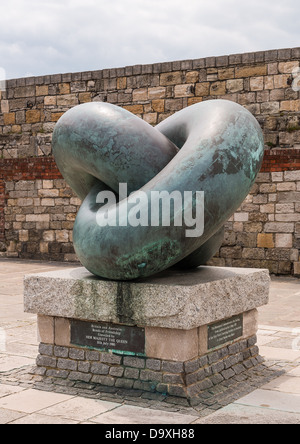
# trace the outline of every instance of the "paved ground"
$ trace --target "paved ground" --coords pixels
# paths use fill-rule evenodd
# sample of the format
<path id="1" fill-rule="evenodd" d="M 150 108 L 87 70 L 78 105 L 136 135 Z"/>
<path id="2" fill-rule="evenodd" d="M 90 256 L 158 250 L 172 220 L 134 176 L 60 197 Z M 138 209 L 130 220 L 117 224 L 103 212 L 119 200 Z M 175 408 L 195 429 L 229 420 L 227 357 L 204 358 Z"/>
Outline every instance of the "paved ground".
<path id="1" fill-rule="evenodd" d="M 300 424 L 300 279 L 272 277 L 270 304 L 260 310 L 258 340 L 261 355 L 266 359 L 266 368 L 277 369 L 279 377 L 266 379 L 268 382 L 252 391 L 245 396 L 240 397 L 230 404 L 216 411 L 207 409 L 200 411 L 170 405 L 162 410 L 158 401 L 142 405 L 134 405 L 134 400 L 111 400 L 101 392 L 96 400 L 90 398 L 88 391 L 82 389 L 82 397 L 78 392 L 65 387 L 55 391 L 45 386 L 35 390 L 29 370 L 34 364 L 37 353 L 36 326 L 36 317 L 23 312 L 23 275 L 67 267 L 66 264 L 30 262 L 11 260 L 0 260 L 0 424 L 26 424 L 39 423 L 62 424 L 66 423 L 103 424 L 216 424 L 229 423 Z"/>

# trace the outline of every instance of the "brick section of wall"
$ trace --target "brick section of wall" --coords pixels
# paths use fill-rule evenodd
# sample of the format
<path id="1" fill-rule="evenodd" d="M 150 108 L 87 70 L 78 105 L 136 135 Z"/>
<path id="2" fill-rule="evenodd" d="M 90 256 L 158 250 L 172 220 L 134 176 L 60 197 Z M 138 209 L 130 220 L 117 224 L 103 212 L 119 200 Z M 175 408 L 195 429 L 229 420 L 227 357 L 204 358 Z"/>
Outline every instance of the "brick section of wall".
<path id="1" fill-rule="evenodd" d="M 300 170 L 300 149 L 290 149 L 286 148 L 284 149 L 279 149 L 265 150 L 263 165 L 262 164 L 261 172 L 270 172 L 291 171 Z"/>
<path id="2" fill-rule="evenodd" d="M 10 159 L 0 159 L 0 168 L 2 179 L 6 182 L 12 181 L 16 181 L 16 182 L 21 180 L 25 181 L 30 180 L 63 179 L 57 167 L 53 157 L 44 157 L 42 158 L 32 158 Z"/>
<path id="3" fill-rule="evenodd" d="M 105 101 L 124 107 L 149 123 L 155 125 L 182 108 L 207 100 L 220 98 L 234 101 L 242 105 L 255 115 L 264 131 L 266 150 L 262 173 L 268 173 L 264 183 L 259 182 L 249 196 L 242 207 L 228 223 L 224 245 L 213 263 L 241 266 L 266 266 L 273 272 L 300 274 L 300 264 L 298 255 L 298 207 L 299 177 L 291 182 L 286 174 L 282 174 L 282 182 L 278 182 L 276 174 L 291 171 L 300 173 L 300 93 L 293 87 L 299 79 L 300 48 L 293 48 L 217 57 L 134 66 L 96 71 L 52 75 L 9 80 L 5 91 L 0 93 L 0 256 L 63 260 L 76 260 L 72 244 L 72 227 L 80 202 L 62 179 L 53 161 L 51 148 L 52 132 L 56 122 L 63 113 L 75 105 L 92 101 Z M 290 211 L 281 214 L 276 212 L 285 199 Z M 262 238 L 265 234 L 269 240 L 262 248 Z M 270 223 L 277 223 L 272 227 L 278 232 L 269 232 Z M 286 225 L 278 225 L 281 221 L 284 214 Z M 283 234 L 287 242 L 284 246 Z"/>

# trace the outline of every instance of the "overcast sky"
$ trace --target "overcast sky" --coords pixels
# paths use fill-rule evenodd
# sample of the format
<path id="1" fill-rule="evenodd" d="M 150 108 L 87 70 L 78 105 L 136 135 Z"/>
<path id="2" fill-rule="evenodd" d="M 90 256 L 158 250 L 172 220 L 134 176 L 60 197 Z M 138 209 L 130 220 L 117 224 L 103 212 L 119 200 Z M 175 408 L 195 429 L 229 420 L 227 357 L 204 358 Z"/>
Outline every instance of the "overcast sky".
<path id="1" fill-rule="evenodd" d="M 295 47 L 300 46 L 300 0 L 1 0 L 0 49 L 0 73 L 4 68 L 7 79 L 28 76 L 94 70 L 132 65 L 189 59 L 271 49 Z"/>

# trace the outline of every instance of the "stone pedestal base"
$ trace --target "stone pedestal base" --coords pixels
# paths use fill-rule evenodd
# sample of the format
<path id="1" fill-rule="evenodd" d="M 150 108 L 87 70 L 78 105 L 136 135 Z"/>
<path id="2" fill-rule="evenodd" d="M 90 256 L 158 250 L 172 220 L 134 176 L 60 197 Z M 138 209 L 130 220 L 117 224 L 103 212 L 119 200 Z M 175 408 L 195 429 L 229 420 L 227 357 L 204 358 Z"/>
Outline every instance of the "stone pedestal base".
<path id="1" fill-rule="evenodd" d="M 257 307 L 267 304 L 269 292 L 269 273 L 265 270 L 201 267 L 189 272 L 168 271 L 143 281 L 123 282 L 98 280 L 82 268 L 25 276 L 25 311 L 38 314 L 38 335 L 41 342 L 37 362 L 40 374 L 53 377 L 104 385 L 110 387 L 156 392 L 172 396 L 183 397 L 196 402 L 202 391 L 240 374 L 261 362 L 256 344 L 257 320 Z"/>

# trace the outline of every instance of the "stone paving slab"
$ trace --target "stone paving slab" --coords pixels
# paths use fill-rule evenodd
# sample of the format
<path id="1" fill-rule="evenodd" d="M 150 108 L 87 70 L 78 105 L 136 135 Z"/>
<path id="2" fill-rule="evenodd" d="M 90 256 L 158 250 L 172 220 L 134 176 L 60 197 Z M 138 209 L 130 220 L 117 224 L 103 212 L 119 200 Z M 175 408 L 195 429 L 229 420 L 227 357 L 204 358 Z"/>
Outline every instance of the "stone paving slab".
<path id="1" fill-rule="evenodd" d="M 28 365 L 32 365 L 31 366 L 35 364 L 35 360 L 34 358 L 30 358 L 17 356 L 10 356 L 0 355 L 0 369 L 1 369 L 0 373 L 5 372 Z"/>
<path id="2" fill-rule="evenodd" d="M 30 414 L 35 412 L 57 404 L 72 398 L 72 396 L 63 394 L 44 392 L 32 389 L 28 389 L 23 391 L 6 396 L 0 398 L 0 408 L 21 412 Z"/>
<path id="3" fill-rule="evenodd" d="M 300 424 L 300 391 L 299 387 L 300 373 L 300 279 L 272 277 L 270 305 L 259 309 L 259 322 L 258 343 L 260 347 L 260 354 L 267 360 L 255 369 L 248 380 L 239 380 L 238 375 L 235 381 L 217 393 L 205 393 L 202 406 L 192 407 L 175 398 L 164 400 L 150 393 L 148 399 L 135 397 L 124 390 L 114 394 L 99 390 L 95 392 L 93 387 L 83 384 L 75 384 L 58 383 L 54 379 L 46 381 L 41 377 L 33 376 L 31 370 L 37 354 L 36 317 L 23 313 L 23 274 L 62 269 L 66 264 L 8 260 L 0 260 L 0 424 L 93 424 L 97 423 L 116 424 L 156 423 L 161 424 L 206 424 L 231 423 Z"/>
<path id="4" fill-rule="evenodd" d="M 18 419 L 7 422 L 10 424 L 21 424 L 19 425 L 28 424 L 59 424 L 57 425 L 66 424 L 77 424 L 80 422 L 56 416 L 47 416 L 42 414 L 36 413 L 35 414 L 23 416 Z M 0 419 L 1 417 L 1 412 L 0 414 Z"/>
<path id="5" fill-rule="evenodd" d="M 272 346 L 271 347 L 265 346 L 261 346 L 260 348 L 260 352 L 262 356 L 266 357 L 267 359 L 274 360 L 279 359 L 288 361 L 293 362 L 299 362 L 300 356 L 300 352 L 297 350 L 293 350 L 281 348 L 276 348 Z"/>
<path id="6" fill-rule="evenodd" d="M 0 386 L 0 398 L 16 393 L 20 392 L 26 389 L 24 388 L 19 386 L 15 386 L 2 384 Z"/>
<path id="7" fill-rule="evenodd" d="M 264 390 L 271 390 L 280 392 L 293 394 L 298 395 L 300 395 L 300 377 L 296 377 L 290 373 L 288 374 L 277 378 L 264 386 Z"/>
<path id="8" fill-rule="evenodd" d="M 6 409 L 4 409 L 0 408 L 0 424 L 7 424 L 15 422 L 13 421 L 25 416 L 25 422 L 26 420 L 27 422 L 27 414 L 26 416 L 22 413 Z M 28 424 L 28 422 L 25 423 Z"/>
<path id="9" fill-rule="evenodd" d="M 110 412 L 117 409 L 122 406 L 120 404 L 106 401 L 77 397 L 73 397 L 73 398 L 59 404 L 57 404 L 42 410 L 38 413 L 48 416 L 53 417 L 61 417 L 72 420 L 81 421 L 94 420 L 91 418 L 97 417 L 105 413 L 110 414 Z"/>
<path id="10" fill-rule="evenodd" d="M 196 421 L 194 424 L 275 424 L 273 425 L 282 424 L 300 424 L 300 417 L 298 414 L 288 413 L 283 414 L 281 411 L 277 411 L 266 408 L 248 406 L 248 405 L 232 404 L 207 417 Z"/>
<path id="11" fill-rule="evenodd" d="M 273 325 L 285 328 L 300 328 L 300 282 L 299 278 L 272 276 L 272 284 L 270 290 L 270 300 L 268 305 L 259 309 L 260 317 L 260 324 L 272 326 Z"/>
<path id="12" fill-rule="evenodd" d="M 238 405 L 243 405 L 266 408 L 283 412 L 295 413 L 300 414 L 300 394 L 295 394 L 275 391 L 266 389 L 266 387 L 262 387 L 262 388 L 254 391 L 250 394 L 244 397 L 239 399 L 236 403 Z"/>
<path id="13" fill-rule="evenodd" d="M 145 408 L 135 406 L 125 405 L 118 408 L 111 412 L 106 413 L 102 415 L 91 418 L 91 421 L 101 424 L 189 424 L 195 421 L 195 417 L 191 415 L 183 415 L 178 413 L 166 412 Z"/>
<path id="14" fill-rule="evenodd" d="M 300 378 L 300 364 L 299 362 L 299 366 L 288 372 L 290 373 L 287 373 L 291 376 L 299 376 Z"/>

